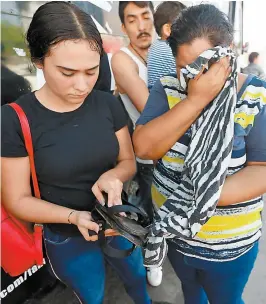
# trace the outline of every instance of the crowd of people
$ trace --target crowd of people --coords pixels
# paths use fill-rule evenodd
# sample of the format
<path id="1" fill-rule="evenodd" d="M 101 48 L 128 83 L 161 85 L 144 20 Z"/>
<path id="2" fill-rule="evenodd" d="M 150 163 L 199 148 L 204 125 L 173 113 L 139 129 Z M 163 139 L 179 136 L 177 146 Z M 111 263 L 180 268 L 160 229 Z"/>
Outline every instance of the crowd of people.
<path id="1" fill-rule="evenodd" d="M 163 277 L 163 261 L 167 255 L 176 274 L 181 281 L 185 304 L 241 304 L 243 291 L 254 265 L 258 252 L 262 226 L 263 195 L 266 191 L 265 179 L 266 171 L 266 82 L 262 79 L 264 75 L 257 64 L 258 53 L 250 53 L 250 65 L 241 73 L 237 73 L 237 60 L 232 48 L 234 31 L 226 15 L 212 4 L 202 4 L 188 7 L 177 1 L 164 1 L 155 10 L 151 1 L 120 1 L 118 16 L 130 43 L 112 56 L 110 68 L 115 78 L 116 92 L 109 92 L 111 74 L 100 70 L 109 63 L 103 48 L 101 36 L 90 16 L 70 2 L 53 1 L 42 5 L 34 14 L 26 36 L 32 62 L 43 72 L 45 83 L 39 90 L 22 95 L 15 101 L 25 111 L 31 127 L 37 175 L 41 193 L 41 200 L 32 196 L 29 161 L 18 119 L 12 108 L 7 105 L 2 106 L 2 149 L 2 196 L 6 210 L 23 221 L 44 224 L 44 241 L 47 258 L 54 275 L 73 290 L 80 303 L 99 304 L 103 302 L 105 282 L 105 260 L 113 267 L 123 282 L 127 292 L 136 304 L 153 303 L 147 291 L 146 280 L 155 287 L 161 284 Z M 90 212 L 99 201 L 109 207 L 122 204 L 121 196 L 123 184 L 131 180 L 137 181 L 139 189 L 135 203 L 144 209 L 152 221 L 144 248 L 136 248 L 129 257 L 119 259 L 105 255 L 88 230 L 99 233 L 100 226 L 92 219 Z M 115 249 L 128 249 L 132 244 L 122 236 L 112 236 L 109 241 Z M 154 39 L 155 29 L 159 38 Z"/>

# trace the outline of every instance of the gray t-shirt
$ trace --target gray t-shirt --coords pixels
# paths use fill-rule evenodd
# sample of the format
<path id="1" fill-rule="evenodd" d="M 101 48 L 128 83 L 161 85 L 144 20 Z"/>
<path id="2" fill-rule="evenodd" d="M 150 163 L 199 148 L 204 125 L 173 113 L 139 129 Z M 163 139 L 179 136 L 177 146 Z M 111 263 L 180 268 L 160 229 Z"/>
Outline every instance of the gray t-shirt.
<path id="1" fill-rule="evenodd" d="M 266 79 L 266 76 L 262 68 L 258 65 L 254 63 L 250 63 L 247 67 L 243 69 L 243 73 L 245 74 L 249 74 L 254 75 L 264 80 Z"/>

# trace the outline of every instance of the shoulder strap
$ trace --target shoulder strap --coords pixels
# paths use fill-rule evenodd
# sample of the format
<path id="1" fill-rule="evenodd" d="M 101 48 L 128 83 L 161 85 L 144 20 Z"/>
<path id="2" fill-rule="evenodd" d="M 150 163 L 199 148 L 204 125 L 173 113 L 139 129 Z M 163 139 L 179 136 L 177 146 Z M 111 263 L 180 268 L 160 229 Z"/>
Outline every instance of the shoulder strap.
<path id="1" fill-rule="evenodd" d="M 11 106 L 15 111 L 18 117 L 20 122 L 23 135 L 27 152 L 28 152 L 30 164 L 31 175 L 33 183 L 34 193 L 34 194 L 36 198 L 40 198 L 40 192 L 37 178 L 34 160 L 34 152 L 33 148 L 31 132 L 28 120 L 26 115 L 22 108 L 17 104 L 15 103 L 10 103 L 9 106 Z"/>

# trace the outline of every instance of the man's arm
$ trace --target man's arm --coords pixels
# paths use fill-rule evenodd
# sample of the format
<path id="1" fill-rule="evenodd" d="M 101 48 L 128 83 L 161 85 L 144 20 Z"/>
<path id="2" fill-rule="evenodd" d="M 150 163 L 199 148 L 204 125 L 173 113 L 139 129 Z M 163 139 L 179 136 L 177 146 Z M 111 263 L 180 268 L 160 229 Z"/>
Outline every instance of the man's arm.
<path id="1" fill-rule="evenodd" d="M 249 162 L 245 168 L 234 174 L 226 178 L 219 201 L 218 206 L 225 206 L 235 204 L 246 201 L 257 197 L 266 193 L 266 183 L 265 179 L 266 175 L 266 162 Z"/>
<path id="2" fill-rule="evenodd" d="M 142 159 L 148 159 L 157 160 L 164 156 L 166 153 L 188 129 L 201 113 L 205 106 L 215 98 L 221 90 L 226 80 L 230 73 L 228 59 L 224 58 L 211 66 L 207 73 L 198 75 L 194 79 L 189 81 L 187 98 L 181 101 L 170 110 L 164 114 L 146 123 L 141 124 L 141 119 L 133 135 L 133 142 L 136 155 Z M 163 102 L 164 97 L 162 93 L 154 91 L 157 89 L 153 87 L 150 94 L 148 103 L 160 104 L 160 98 Z M 156 93 L 157 97 L 153 97 L 153 93 Z"/>
<path id="3" fill-rule="evenodd" d="M 265 179 L 266 175 L 266 138 L 265 134 L 266 126 L 266 105 L 260 112 L 256 117 L 253 126 L 246 138 L 245 137 L 246 144 L 247 166 L 238 172 L 227 178 L 223 187 L 218 206 L 225 206 L 234 204 L 252 199 L 266 193 L 266 183 Z M 263 87 L 266 87 L 265 83 Z"/>
<path id="4" fill-rule="evenodd" d="M 161 116 L 156 118 L 144 125 L 138 125 L 133 134 L 133 142 L 136 155 L 142 159 L 148 159 L 157 160 L 164 156 L 180 137 L 185 133 L 200 114 L 202 110 L 195 105 L 195 102 L 185 99 L 177 104 L 170 110 Z"/>
<path id="5" fill-rule="evenodd" d="M 148 89 L 145 83 L 140 77 L 138 71 L 137 65 L 125 52 L 121 51 L 113 55 L 111 62 L 113 72 L 118 89 L 121 94 L 127 94 L 132 102 L 136 108 L 140 113 L 142 112 L 148 99 L 149 93 Z"/>

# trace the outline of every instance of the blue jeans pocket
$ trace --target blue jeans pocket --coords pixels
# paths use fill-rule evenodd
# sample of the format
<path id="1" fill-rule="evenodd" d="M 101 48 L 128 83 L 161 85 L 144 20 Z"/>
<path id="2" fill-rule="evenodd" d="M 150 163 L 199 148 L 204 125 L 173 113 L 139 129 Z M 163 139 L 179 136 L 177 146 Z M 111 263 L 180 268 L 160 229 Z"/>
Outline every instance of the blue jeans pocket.
<path id="1" fill-rule="evenodd" d="M 43 232 L 45 243 L 55 245 L 61 245 L 66 244 L 72 239 L 69 236 L 56 233 L 52 232 L 49 228 L 45 227 L 44 228 L 44 234 Z"/>

